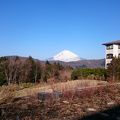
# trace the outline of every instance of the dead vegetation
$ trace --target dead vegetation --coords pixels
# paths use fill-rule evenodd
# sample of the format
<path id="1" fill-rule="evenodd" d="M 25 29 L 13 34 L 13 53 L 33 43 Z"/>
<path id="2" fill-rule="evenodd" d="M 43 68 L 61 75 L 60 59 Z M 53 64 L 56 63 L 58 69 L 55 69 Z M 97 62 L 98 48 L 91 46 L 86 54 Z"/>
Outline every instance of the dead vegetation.
<path id="1" fill-rule="evenodd" d="M 8 86 L 4 86 L 0 87 L 0 104 L 7 102 L 11 102 L 12 99 L 22 97 L 30 96 L 34 96 L 34 95 L 39 93 L 40 92 L 46 92 L 51 93 L 55 91 L 61 92 L 64 93 L 67 91 L 73 91 L 71 92 L 75 91 L 80 88 L 93 87 L 97 86 L 98 85 L 102 85 L 103 83 L 103 86 L 106 82 L 91 80 L 75 80 L 77 81 L 72 81 L 62 82 L 54 84 L 55 83 L 46 84 L 42 84 L 36 85 L 29 83 L 19 84 L 21 85 L 12 84 Z"/>
<path id="2" fill-rule="evenodd" d="M 19 120 L 70 120 L 77 120 L 93 112 L 104 110 L 112 106 L 120 104 L 120 85 L 109 85 L 101 86 L 97 87 L 97 85 L 102 84 L 95 81 L 94 81 L 90 83 L 87 80 L 83 82 L 82 83 L 78 81 L 74 81 L 63 83 L 59 83 L 51 85 L 45 86 L 40 87 L 39 85 L 24 89 L 20 87 L 16 86 L 12 86 L 0 88 L 1 101 L 0 108 L 0 119 Z M 55 100 L 53 96 L 48 96 L 46 100 L 41 102 L 39 98 L 38 100 L 38 92 L 44 91 L 47 90 L 52 90 L 51 94 L 52 92 L 57 90 L 61 90 L 62 94 L 62 96 L 57 99 L 56 98 Z M 24 93 L 23 97 L 22 94 L 17 96 L 16 97 L 16 93 L 20 93 L 24 91 Z M 76 87 L 82 87 L 85 89 L 76 89 Z M 46 92 L 50 93 L 50 91 L 46 91 Z M 27 96 L 24 96 L 25 94 L 26 93 Z M 30 93 L 25 92 L 29 91 Z"/>
<path id="3" fill-rule="evenodd" d="M 61 82 L 57 83 L 52 82 L 48 84 L 45 84 L 45 83 L 41 85 L 42 84 L 34 85 L 36 86 L 31 86 L 27 88 L 17 91 L 16 91 L 15 95 L 16 97 L 31 96 L 40 92 L 50 92 L 57 91 L 62 92 L 71 90 L 75 90 L 79 88 L 91 87 L 99 85 L 105 85 L 106 83 L 105 81 L 89 80 L 76 80 L 74 81 Z"/>
<path id="4" fill-rule="evenodd" d="M 8 93 L 12 92 L 11 93 L 10 95 L 6 94 L 7 98 L 7 100 L 11 100 L 9 102 L 5 100 L 4 101 L 0 106 L 0 120 L 5 119 L 14 120 L 18 119 L 23 120 L 77 120 L 93 112 L 104 110 L 112 106 L 120 104 L 120 85 L 108 85 L 99 87 L 87 88 L 87 87 L 82 90 L 77 90 L 77 89 L 73 91 L 68 83 L 61 83 L 61 87 L 64 84 L 64 89 L 62 92 L 62 96 L 58 99 L 53 99 L 55 98 L 51 96 L 44 101 L 42 102 L 39 100 L 37 94 L 32 94 L 36 92 L 34 92 L 30 95 L 29 93 L 25 98 L 25 96 L 13 97 L 15 95 L 14 92 L 17 91 L 19 92 L 20 88 L 19 88 L 15 86 L 8 89 L 9 88 L 4 88 L 4 90 L 1 89 L 1 95 L 7 90 Z M 78 83 L 70 82 L 73 86 L 73 88 L 77 88 L 74 86 L 78 85 Z M 52 88 L 55 90 L 59 90 L 57 84 Z M 70 87 L 65 89 L 65 84 Z M 47 86 L 45 87 L 51 88 L 51 85 Z M 40 86 L 39 90 L 43 90 L 42 86 L 41 88 Z M 83 82 L 81 85 L 83 86 Z M 84 84 L 87 86 L 89 85 Z M 32 90 L 34 87 L 31 88 Z M 27 90 L 30 89 L 29 87 Z M 57 89 L 54 88 L 57 87 Z M 80 87 L 80 82 L 79 85 Z"/>

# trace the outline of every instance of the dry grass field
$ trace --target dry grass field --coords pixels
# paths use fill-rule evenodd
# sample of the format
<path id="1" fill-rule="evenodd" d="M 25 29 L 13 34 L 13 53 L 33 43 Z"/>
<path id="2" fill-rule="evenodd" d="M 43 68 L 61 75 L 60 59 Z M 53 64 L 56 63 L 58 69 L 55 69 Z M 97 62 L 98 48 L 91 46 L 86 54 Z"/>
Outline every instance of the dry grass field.
<path id="1" fill-rule="evenodd" d="M 100 85 L 104 85 L 107 83 L 104 81 L 88 80 L 74 80 L 76 81 L 72 81 L 57 83 L 56 84 L 52 83 L 48 84 L 50 85 L 46 84 L 42 84 L 42 85 L 40 84 L 36 85 L 28 84 L 16 85 L 4 86 L 0 87 L 0 103 L 2 103 L 3 101 L 3 103 L 8 101 L 9 103 L 12 99 L 17 98 L 29 96 L 33 96 L 39 93 L 40 92 L 46 92 L 51 93 L 55 91 L 62 92 L 73 90 L 74 92 L 76 89 L 80 89 L 90 87 L 95 87 Z"/>
<path id="2" fill-rule="evenodd" d="M 77 80 L 78 81 L 70 81 L 62 83 L 51 84 L 47 85 L 46 84 L 42 85 L 22 85 L 18 86 L 14 85 L 8 86 L 4 86 L 0 88 L 0 119 L 7 120 L 5 119 L 12 120 L 41 120 L 78 120 L 82 119 L 83 116 L 90 115 L 91 113 L 95 113 L 102 110 L 105 110 L 112 107 L 112 106 L 119 105 L 120 103 L 120 85 L 115 84 L 111 85 L 107 84 L 109 83 L 90 80 L 85 80 L 81 81 Z M 37 94 L 40 92 L 52 93 L 54 91 L 61 91 L 63 95 L 60 99 L 55 99 L 50 97 L 45 101 L 40 101 L 38 98 Z"/>
<path id="3" fill-rule="evenodd" d="M 36 94 L 40 92 L 51 92 L 49 93 L 56 91 L 64 92 L 65 91 L 80 89 L 88 87 L 93 87 L 101 85 L 105 85 L 106 83 L 105 81 L 89 80 L 77 80 L 73 81 L 70 81 L 57 83 L 55 84 L 56 83 L 43 84 L 33 85 L 27 88 L 25 88 L 19 89 L 22 87 L 14 85 L 13 84 L 13 88 L 12 85 L 9 87 L 7 88 L 11 89 L 12 88 L 14 92 L 15 96 L 15 97 L 19 97 L 28 96 Z"/>

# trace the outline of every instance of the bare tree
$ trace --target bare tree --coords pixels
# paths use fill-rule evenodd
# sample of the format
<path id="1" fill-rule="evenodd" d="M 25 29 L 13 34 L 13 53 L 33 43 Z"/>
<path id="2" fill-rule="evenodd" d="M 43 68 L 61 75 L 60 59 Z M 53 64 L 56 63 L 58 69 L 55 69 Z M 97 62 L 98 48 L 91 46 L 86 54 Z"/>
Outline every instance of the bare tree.
<path id="1" fill-rule="evenodd" d="M 5 75 L 5 77 L 9 86 L 11 84 L 11 82 L 16 83 L 18 82 L 20 70 L 21 65 L 21 61 L 20 61 L 19 57 L 11 57 L 7 58 L 9 57 L 4 57 L 1 63 L 4 69 L 3 68 Z"/>

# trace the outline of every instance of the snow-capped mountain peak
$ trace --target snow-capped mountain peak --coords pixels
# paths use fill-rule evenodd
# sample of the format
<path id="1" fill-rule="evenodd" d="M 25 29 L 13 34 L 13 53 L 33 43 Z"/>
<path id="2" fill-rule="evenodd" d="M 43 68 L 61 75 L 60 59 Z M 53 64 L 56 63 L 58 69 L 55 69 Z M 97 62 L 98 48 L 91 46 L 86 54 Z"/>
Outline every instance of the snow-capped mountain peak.
<path id="1" fill-rule="evenodd" d="M 63 50 L 63 51 L 54 56 L 52 59 L 56 61 L 70 62 L 76 61 L 79 61 L 80 60 L 79 56 L 72 52 L 68 50 Z"/>

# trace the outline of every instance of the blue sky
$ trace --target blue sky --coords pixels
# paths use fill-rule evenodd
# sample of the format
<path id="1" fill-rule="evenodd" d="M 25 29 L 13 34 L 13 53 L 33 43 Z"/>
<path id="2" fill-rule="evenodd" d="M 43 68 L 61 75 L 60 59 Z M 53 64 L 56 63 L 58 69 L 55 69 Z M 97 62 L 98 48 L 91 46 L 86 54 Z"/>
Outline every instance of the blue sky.
<path id="1" fill-rule="evenodd" d="M 32 56 L 35 58 L 43 59 L 48 58 L 65 49 L 67 49 L 78 54 L 81 58 L 95 59 L 104 58 L 104 48 L 101 44 L 108 41 L 116 40 L 120 39 L 120 0 L 0 0 L 0 56 L 9 55 Z"/>

